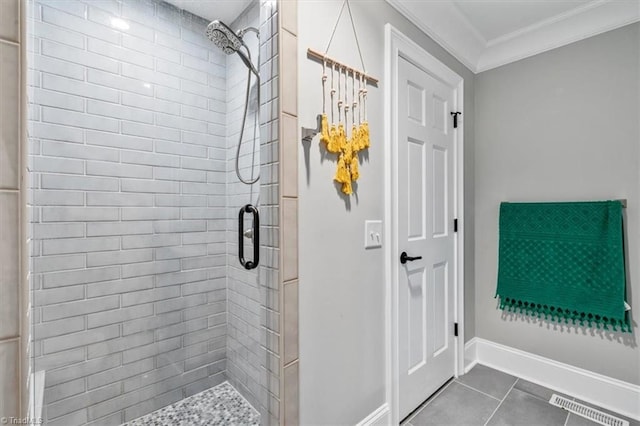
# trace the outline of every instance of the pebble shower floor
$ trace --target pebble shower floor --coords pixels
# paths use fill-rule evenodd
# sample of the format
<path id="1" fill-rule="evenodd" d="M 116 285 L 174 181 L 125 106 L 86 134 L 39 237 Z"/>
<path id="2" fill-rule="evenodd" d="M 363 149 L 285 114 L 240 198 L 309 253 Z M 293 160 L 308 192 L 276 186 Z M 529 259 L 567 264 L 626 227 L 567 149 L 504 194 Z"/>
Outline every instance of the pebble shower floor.
<path id="1" fill-rule="evenodd" d="M 240 425 L 255 426 L 259 425 L 260 415 L 227 381 L 219 385 L 156 411 L 125 424 L 124 426 L 169 426 L 180 425 L 184 426 L 209 425 Z"/>

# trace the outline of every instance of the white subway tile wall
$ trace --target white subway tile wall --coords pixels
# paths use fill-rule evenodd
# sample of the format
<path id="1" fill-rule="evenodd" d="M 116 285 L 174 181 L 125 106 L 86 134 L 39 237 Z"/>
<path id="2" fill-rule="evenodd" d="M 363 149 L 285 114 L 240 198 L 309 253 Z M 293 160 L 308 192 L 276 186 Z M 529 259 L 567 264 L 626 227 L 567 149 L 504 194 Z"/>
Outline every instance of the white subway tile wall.
<path id="1" fill-rule="evenodd" d="M 260 319 L 261 303 L 257 276 L 236 266 L 237 216 L 239 205 L 257 202 L 258 188 L 236 184 L 233 160 L 240 121 L 246 74 L 237 56 L 226 56 L 204 37 L 208 22 L 157 0 L 73 1 L 35 0 L 29 4 L 30 57 L 29 88 L 33 241 L 32 250 L 36 370 L 47 370 L 44 415 L 49 425 L 120 424 L 229 379 L 256 405 L 260 404 L 262 352 Z M 240 160 L 243 174 L 251 173 L 252 143 L 246 143 Z M 236 23 L 259 26 L 259 8 L 254 5 Z M 267 209 L 266 223 L 272 222 Z"/>

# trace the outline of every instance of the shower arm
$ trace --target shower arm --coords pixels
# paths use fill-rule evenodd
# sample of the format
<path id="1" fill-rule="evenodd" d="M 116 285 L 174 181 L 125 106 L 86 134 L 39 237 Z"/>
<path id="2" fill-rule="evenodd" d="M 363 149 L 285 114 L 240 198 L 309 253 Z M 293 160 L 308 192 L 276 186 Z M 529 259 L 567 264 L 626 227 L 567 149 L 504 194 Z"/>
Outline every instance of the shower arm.
<path id="1" fill-rule="evenodd" d="M 248 32 L 254 32 L 258 38 L 259 36 L 259 31 L 257 28 L 253 27 L 247 27 L 237 32 L 238 37 L 242 38 Z"/>

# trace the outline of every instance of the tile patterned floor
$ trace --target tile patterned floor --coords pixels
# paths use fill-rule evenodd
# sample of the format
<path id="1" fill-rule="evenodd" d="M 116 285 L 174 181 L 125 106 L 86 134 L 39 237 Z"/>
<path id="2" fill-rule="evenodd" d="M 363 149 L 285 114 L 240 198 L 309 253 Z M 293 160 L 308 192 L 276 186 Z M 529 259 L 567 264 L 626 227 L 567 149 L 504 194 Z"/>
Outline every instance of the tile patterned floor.
<path id="1" fill-rule="evenodd" d="M 450 381 L 400 425 L 405 426 L 454 425 L 493 426 L 521 425 L 536 426 L 596 426 L 596 423 L 549 404 L 549 400 L 554 392 L 573 400 L 575 399 L 530 382 L 478 364 L 464 376 Z M 629 421 L 630 426 L 640 426 L 640 422 L 629 419 L 598 407 L 593 407 L 602 411 L 610 413 Z"/>
<path id="2" fill-rule="evenodd" d="M 260 415 L 227 381 L 219 385 L 156 411 L 127 423 L 122 426 L 180 426 L 229 425 L 258 426 L 260 422 Z"/>

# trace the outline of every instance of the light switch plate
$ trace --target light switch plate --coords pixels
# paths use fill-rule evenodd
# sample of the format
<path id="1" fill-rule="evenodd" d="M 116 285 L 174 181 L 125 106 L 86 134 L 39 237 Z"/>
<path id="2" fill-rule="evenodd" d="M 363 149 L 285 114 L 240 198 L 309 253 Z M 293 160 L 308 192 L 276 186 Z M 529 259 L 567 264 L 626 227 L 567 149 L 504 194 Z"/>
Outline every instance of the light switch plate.
<path id="1" fill-rule="evenodd" d="M 382 220 L 365 220 L 365 248 L 373 248 L 382 247 L 383 240 L 382 235 L 383 237 Z"/>

